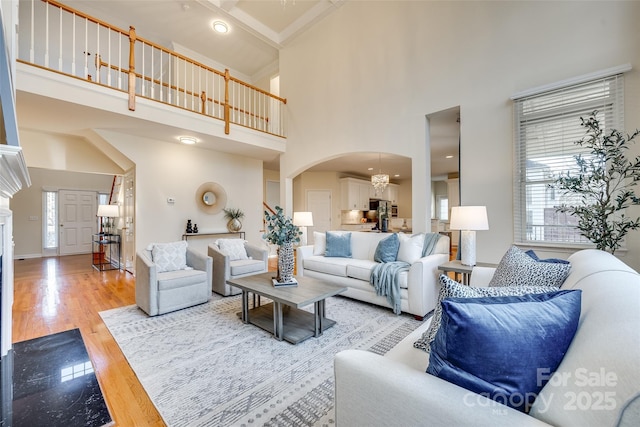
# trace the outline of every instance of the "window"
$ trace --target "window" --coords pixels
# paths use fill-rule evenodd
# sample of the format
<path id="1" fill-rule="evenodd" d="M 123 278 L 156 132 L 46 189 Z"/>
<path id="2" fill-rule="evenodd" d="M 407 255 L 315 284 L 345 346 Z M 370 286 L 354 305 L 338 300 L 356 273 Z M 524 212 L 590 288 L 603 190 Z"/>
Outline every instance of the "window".
<path id="1" fill-rule="evenodd" d="M 572 200 L 558 193 L 552 186 L 559 174 L 578 169 L 574 157 L 585 150 L 574 143 L 583 137 L 585 131 L 580 125 L 580 117 L 587 117 L 594 111 L 599 111 L 597 116 L 606 131 L 614 128 L 623 130 L 623 97 L 624 83 L 622 74 L 616 74 L 521 97 L 515 97 L 515 112 L 514 227 L 515 242 L 521 243 L 584 244 L 589 243 L 575 227 L 577 219 L 569 215 L 556 212 L 556 207 L 563 203 L 572 204 L 580 203 L 579 199 Z"/>
<path id="2" fill-rule="evenodd" d="M 437 218 L 442 221 L 448 221 L 448 214 L 449 210 L 448 201 L 448 197 L 444 196 L 437 196 L 437 201 L 438 213 Z"/>
<path id="3" fill-rule="evenodd" d="M 58 247 L 58 231 L 57 192 L 53 191 L 43 191 L 44 207 L 44 238 L 43 240 L 45 249 L 54 249 Z"/>

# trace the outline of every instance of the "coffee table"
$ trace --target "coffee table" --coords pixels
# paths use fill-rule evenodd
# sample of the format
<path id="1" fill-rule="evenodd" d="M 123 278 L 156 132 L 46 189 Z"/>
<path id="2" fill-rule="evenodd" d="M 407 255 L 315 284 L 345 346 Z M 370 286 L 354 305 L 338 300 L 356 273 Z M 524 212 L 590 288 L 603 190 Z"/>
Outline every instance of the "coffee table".
<path id="1" fill-rule="evenodd" d="M 228 280 L 229 284 L 242 290 L 242 311 L 239 315 L 244 323 L 250 323 L 271 333 L 279 340 L 285 340 L 295 345 L 311 337 L 318 337 L 327 329 L 333 326 L 336 321 L 326 318 L 325 299 L 345 291 L 347 288 L 318 279 L 307 277 L 296 277 L 299 286 L 293 287 L 274 287 L 272 283 L 273 272 L 266 273 Z M 271 299 L 274 302 L 264 305 L 255 306 L 255 298 L 253 308 L 249 310 L 249 293 Z M 314 303 L 314 313 L 299 309 Z"/>

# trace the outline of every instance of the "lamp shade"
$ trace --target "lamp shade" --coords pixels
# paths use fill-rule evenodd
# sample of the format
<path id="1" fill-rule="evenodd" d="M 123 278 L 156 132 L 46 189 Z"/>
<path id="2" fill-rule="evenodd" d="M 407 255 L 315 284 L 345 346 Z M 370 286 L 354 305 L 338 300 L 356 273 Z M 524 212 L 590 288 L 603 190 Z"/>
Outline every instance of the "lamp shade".
<path id="1" fill-rule="evenodd" d="M 449 228 L 453 230 L 489 230 L 486 206 L 459 206 L 457 207 L 452 207 L 450 223 Z"/>
<path id="2" fill-rule="evenodd" d="M 117 205 L 99 205 L 98 208 L 97 215 L 95 216 L 102 217 L 119 217 L 119 206 Z"/>
<path id="3" fill-rule="evenodd" d="M 312 212 L 294 212 L 293 219 L 293 224 L 297 226 L 304 227 L 314 226 L 313 225 L 313 223 Z"/>

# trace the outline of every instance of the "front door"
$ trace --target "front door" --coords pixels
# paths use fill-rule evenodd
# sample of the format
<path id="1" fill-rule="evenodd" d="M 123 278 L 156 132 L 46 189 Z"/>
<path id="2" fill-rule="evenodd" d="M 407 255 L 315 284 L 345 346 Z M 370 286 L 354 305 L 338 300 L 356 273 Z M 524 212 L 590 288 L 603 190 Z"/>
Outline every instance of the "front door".
<path id="1" fill-rule="evenodd" d="M 96 215 L 97 211 L 97 194 L 93 191 L 85 191 L 59 190 L 59 199 L 60 225 L 59 229 L 60 255 L 66 255 L 84 253 L 90 253 L 92 249 L 92 235 L 96 233 L 97 221 Z"/>

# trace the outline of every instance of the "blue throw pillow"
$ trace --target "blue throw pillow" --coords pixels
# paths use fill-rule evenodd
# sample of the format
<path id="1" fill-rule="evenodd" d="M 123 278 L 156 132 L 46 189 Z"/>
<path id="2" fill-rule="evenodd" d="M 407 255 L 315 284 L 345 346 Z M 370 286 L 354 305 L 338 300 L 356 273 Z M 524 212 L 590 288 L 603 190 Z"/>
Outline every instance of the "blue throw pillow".
<path id="1" fill-rule="evenodd" d="M 530 294 L 518 296 L 472 298 L 452 298 L 443 300 L 441 325 L 432 344 L 427 372 L 479 394 L 526 413 L 545 383 L 541 378 L 548 379 L 561 362 L 576 332 L 581 310 L 581 290 L 561 290 L 542 294 Z"/>
<path id="2" fill-rule="evenodd" d="M 351 258 L 352 255 L 350 241 L 351 237 L 351 233 L 338 233 L 327 231 L 326 234 L 326 248 L 325 257 L 344 257 Z"/>
<path id="3" fill-rule="evenodd" d="M 533 250 L 527 250 L 525 253 L 529 256 L 536 261 L 541 262 L 555 263 L 564 264 L 570 264 L 570 262 L 566 260 L 557 258 L 553 258 L 541 259 L 537 256 Z"/>
<path id="4" fill-rule="evenodd" d="M 393 234 L 379 241 L 374 256 L 374 261 L 382 263 L 392 262 L 396 261 L 400 243 L 398 236 L 395 232 Z"/>

